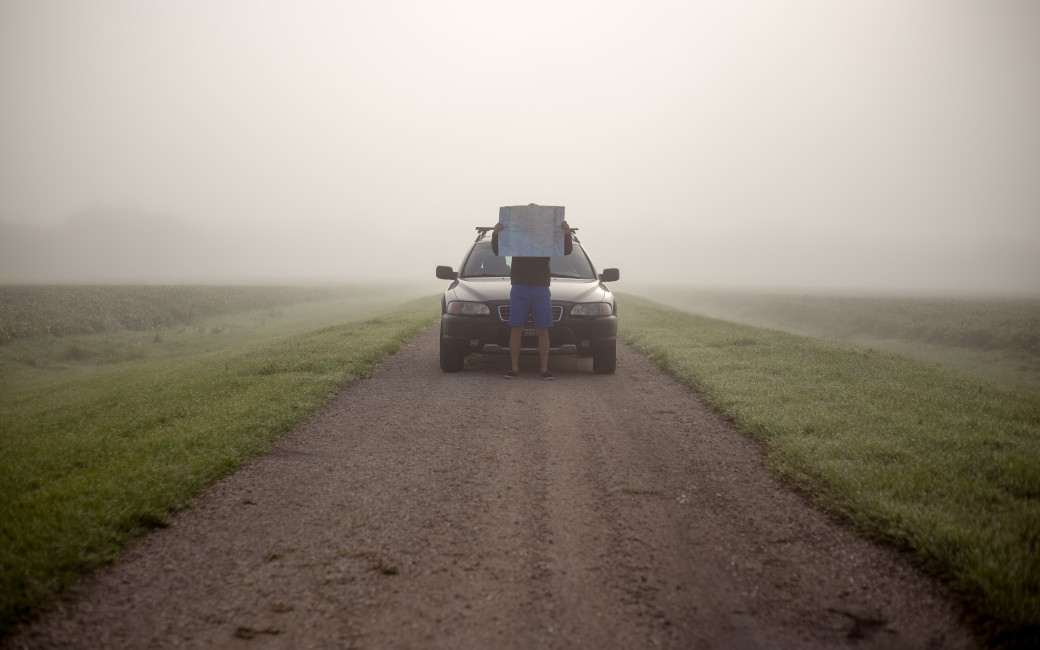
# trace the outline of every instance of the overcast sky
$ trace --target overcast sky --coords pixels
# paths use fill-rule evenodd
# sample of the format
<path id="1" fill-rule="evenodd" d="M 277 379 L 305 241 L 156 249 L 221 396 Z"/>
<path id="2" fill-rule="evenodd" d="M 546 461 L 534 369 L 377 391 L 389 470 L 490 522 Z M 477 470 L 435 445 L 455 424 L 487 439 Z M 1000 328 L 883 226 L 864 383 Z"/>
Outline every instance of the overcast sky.
<path id="1" fill-rule="evenodd" d="M 97 202 L 138 208 L 240 233 L 244 250 L 277 241 L 282 255 L 317 275 L 355 277 L 370 268 L 392 277 L 432 279 L 435 264 L 458 264 L 475 226 L 494 223 L 499 206 L 530 203 L 562 205 L 600 267 L 620 266 L 624 283 L 679 281 L 693 284 L 1040 291 L 1040 3 L 1035 0 L 528 0 L 508 3 L 477 0 L 284 1 L 0 0 L 0 221 L 53 225 Z"/>

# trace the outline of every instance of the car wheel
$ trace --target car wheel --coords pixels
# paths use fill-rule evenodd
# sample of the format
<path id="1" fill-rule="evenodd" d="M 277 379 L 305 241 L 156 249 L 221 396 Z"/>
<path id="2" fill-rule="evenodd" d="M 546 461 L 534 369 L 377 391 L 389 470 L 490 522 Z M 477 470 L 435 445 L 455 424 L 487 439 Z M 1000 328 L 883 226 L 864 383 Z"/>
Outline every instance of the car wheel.
<path id="1" fill-rule="evenodd" d="M 616 369 L 616 341 L 613 341 L 608 348 L 604 348 L 596 351 L 593 355 L 593 370 L 595 374 L 613 374 Z"/>
<path id="2" fill-rule="evenodd" d="M 443 372 L 458 372 L 463 370 L 464 364 L 465 352 L 458 347 L 445 342 L 443 338 L 440 341 L 440 367 Z"/>

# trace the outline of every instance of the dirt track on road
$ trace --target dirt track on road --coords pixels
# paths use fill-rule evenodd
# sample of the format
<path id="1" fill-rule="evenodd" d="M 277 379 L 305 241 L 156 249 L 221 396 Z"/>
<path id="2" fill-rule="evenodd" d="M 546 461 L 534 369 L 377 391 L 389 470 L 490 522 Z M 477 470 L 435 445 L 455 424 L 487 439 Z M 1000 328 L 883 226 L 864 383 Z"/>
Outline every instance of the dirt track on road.
<path id="1" fill-rule="evenodd" d="M 437 367 L 437 330 L 419 336 L 369 378 L 348 387 L 330 405 L 282 441 L 273 453 L 244 467 L 199 497 L 194 508 L 133 546 L 117 565 L 88 577 L 50 611 L 3 642 L 11 647 L 56 648 L 230 647 L 235 648 L 968 648 L 975 646 L 943 588 L 912 569 L 902 556 L 856 538 L 774 481 L 764 468 L 761 450 L 635 350 L 620 345 L 617 375 L 592 375 L 591 360 L 553 358 L 554 383 L 537 379 L 536 358 L 523 358 L 521 379 L 502 380 L 507 358 L 469 358 L 464 373 L 442 374 Z"/>

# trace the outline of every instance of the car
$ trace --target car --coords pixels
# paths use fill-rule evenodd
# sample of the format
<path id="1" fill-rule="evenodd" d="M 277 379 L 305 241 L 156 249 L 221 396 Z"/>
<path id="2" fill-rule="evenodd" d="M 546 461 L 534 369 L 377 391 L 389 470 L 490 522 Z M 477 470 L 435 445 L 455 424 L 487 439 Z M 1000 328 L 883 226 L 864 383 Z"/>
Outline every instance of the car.
<path id="1" fill-rule="evenodd" d="M 444 292 L 441 303 L 440 342 L 440 368 L 445 372 L 463 371 L 466 354 L 509 354 L 510 258 L 495 256 L 491 243 L 493 227 L 476 227 L 477 234 L 456 272 L 451 266 L 436 266 L 436 278 L 452 282 Z M 550 258 L 552 308 L 554 324 L 550 331 L 550 354 L 592 357 L 594 374 L 613 374 L 616 368 L 617 300 L 605 283 L 619 280 L 620 274 L 617 268 L 608 268 L 598 273 L 577 236 L 577 229 L 572 229 L 573 250 L 568 256 Z M 521 354 L 537 354 L 537 335 L 529 314 L 521 341 Z"/>

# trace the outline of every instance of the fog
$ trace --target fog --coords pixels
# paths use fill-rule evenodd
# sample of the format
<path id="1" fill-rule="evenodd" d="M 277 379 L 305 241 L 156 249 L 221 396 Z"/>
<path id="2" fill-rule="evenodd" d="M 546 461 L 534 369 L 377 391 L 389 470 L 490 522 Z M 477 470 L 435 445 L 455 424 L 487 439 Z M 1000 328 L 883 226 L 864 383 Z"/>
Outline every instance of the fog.
<path id="1" fill-rule="evenodd" d="M 163 282 L 331 282 L 373 278 L 431 284 L 435 264 L 457 265 L 477 226 L 494 224 L 499 206 L 534 203 L 561 205 L 599 267 L 620 267 L 624 284 L 677 283 L 705 286 L 921 291 L 1040 292 L 1040 7 L 1036 0 L 598 0 L 309 2 L 80 0 L 3 0 L 0 17 L 0 282 L 50 281 Z"/>

